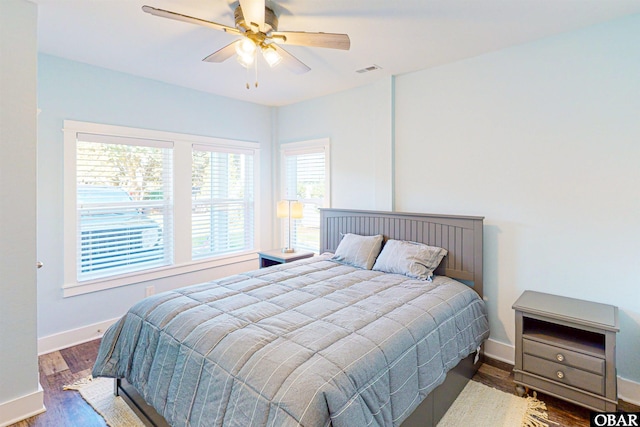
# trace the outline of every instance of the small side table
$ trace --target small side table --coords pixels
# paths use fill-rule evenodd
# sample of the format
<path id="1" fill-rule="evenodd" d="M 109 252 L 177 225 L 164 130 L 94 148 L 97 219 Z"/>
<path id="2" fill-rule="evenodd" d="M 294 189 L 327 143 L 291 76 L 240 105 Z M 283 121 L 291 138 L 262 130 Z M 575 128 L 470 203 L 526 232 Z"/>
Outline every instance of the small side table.
<path id="1" fill-rule="evenodd" d="M 302 259 L 309 258 L 314 256 L 314 252 L 300 251 L 289 253 L 283 253 L 281 249 L 273 249 L 275 250 L 262 251 L 258 252 L 259 258 L 259 268 L 263 268 L 275 265 L 288 263 Z"/>
<path id="2" fill-rule="evenodd" d="M 616 334 L 619 330 L 618 310 L 615 306 L 526 290 L 514 304 L 516 329 L 516 347 L 514 377 L 518 394 L 522 395 L 528 387 L 597 411 L 616 411 L 618 402 L 616 383 Z"/>

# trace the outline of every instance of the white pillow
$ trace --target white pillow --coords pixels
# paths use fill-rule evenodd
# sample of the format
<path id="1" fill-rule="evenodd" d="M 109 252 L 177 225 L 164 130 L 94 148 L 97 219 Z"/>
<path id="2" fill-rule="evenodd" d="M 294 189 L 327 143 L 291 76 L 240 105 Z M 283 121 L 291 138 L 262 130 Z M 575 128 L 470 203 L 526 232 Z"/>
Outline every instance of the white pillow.
<path id="1" fill-rule="evenodd" d="M 383 239 L 383 235 L 367 236 L 363 236 L 355 234 L 347 233 L 343 237 L 338 246 L 333 257 L 331 259 L 342 263 L 369 270 L 371 269 L 380 251 Z"/>
<path id="2" fill-rule="evenodd" d="M 438 266 L 443 258 L 447 253 L 446 249 L 413 242 L 395 240 L 389 239 L 382 250 L 375 263 L 373 270 L 404 275 L 413 278 L 425 280 L 430 279 L 434 271 Z"/>

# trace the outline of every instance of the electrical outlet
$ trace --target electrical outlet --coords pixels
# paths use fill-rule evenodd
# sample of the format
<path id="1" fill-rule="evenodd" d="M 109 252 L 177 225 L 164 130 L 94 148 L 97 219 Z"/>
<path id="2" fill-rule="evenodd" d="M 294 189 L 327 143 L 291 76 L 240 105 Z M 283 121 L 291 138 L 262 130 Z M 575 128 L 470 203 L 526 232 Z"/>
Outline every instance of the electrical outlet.
<path id="1" fill-rule="evenodd" d="M 152 286 L 147 286 L 145 292 L 145 296 L 148 297 L 155 294 L 155 286 L 151 285 Z"/>

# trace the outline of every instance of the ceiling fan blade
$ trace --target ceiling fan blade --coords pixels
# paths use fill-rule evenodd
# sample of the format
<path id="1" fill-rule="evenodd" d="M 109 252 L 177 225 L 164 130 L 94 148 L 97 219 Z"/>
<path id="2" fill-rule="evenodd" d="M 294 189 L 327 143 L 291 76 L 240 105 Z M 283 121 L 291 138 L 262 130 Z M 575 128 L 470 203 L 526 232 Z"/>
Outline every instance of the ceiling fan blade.
<path id="1" fill-rule="evenodd" d="M 294 32 L 284 31 L 286 32 L 272 32 L 272 38 L 276 43 L 288 45 L 296 45 L 314 47 L 319 47 L 346 50 L 350 50 L 350 40 L 347 34 L 326 33 Z"/>
<path id="2" fill-rule="evenodd" d="M 145 5 L 141 8 L 145 12 L 157 16 L 194 24 L 203 26 L 239 35 L 240 31 L 235 28 L 194 17 L 173 12 L 162 9 L 160 9 Z"/>
<path id="3" fill-rule="evenodd" d="M 236 53 L 235 47 L 239 40 L 236 40 L 206 57 L 202 60 L 206 62 L 220 63 L 225 61 L 231 57 Z"/>
<path id="4" fill-rule="evenodd" d="M 281 64 L 286 68 L 291 71 L 297 74 L 303 74 L 311 70 L 308 66 L 291 54 L 279 46 L 271 45 L 279 53 L 282 58 Z"/>
<path id="5" fill-rule="evenodd" d="M 240 5 L 246 23 L 256 30 L 263 30 L 265 26 L 265 0 L 240 0 Z"/>

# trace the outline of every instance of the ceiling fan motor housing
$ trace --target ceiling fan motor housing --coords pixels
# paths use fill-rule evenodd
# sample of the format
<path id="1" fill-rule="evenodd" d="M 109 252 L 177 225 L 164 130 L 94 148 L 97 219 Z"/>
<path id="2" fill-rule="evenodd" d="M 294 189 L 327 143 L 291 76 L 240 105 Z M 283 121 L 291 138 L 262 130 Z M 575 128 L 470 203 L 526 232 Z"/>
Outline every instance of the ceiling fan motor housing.
<path id="1" fill-rule="evenodd" d="M 256 24 L 249 23 L 245 21 L 244 14 L 239 4 L 235 9 L 234 13 L 236 28 L 243 32 L 252 32 L 257 33 L 261 32 Z M 272 31 L 277 31 L 278 19 L 273 10 L 265 6 L 265 27 L 263 33 L 267 34 Z"/>

